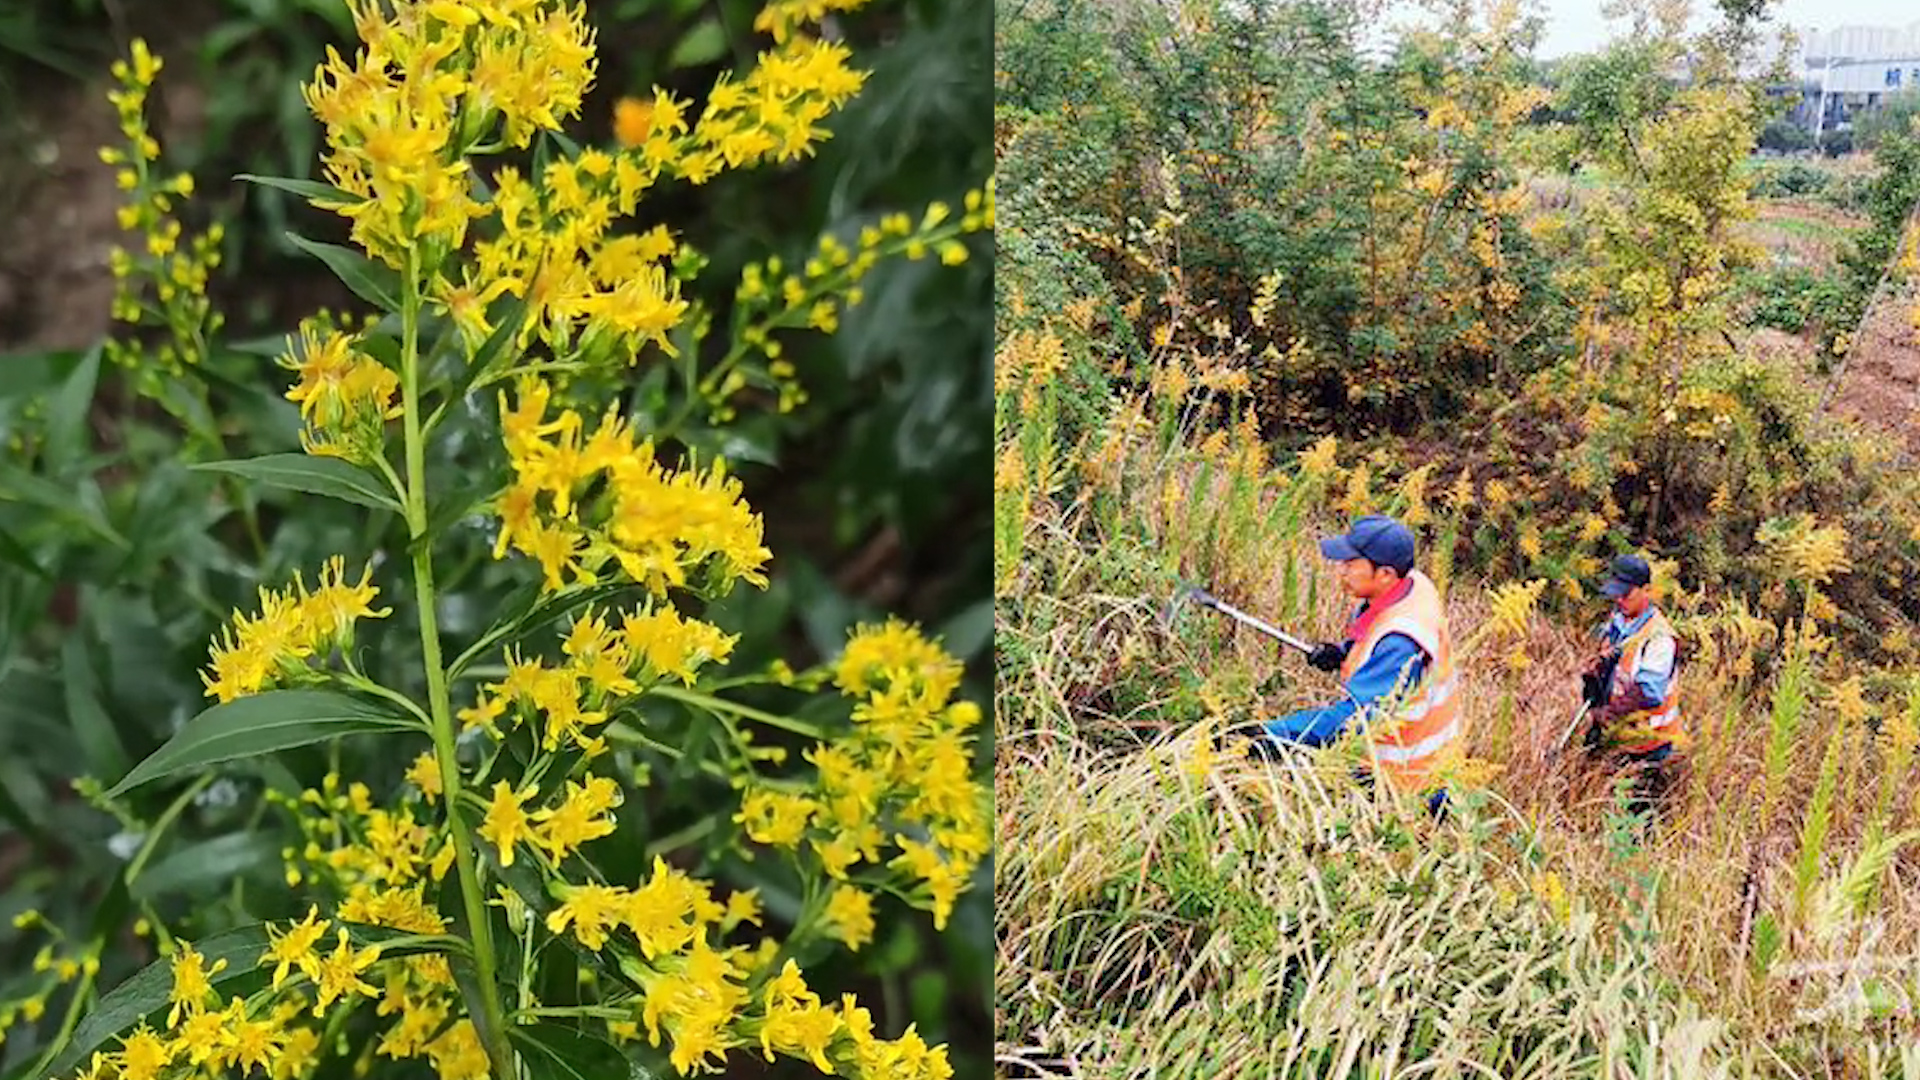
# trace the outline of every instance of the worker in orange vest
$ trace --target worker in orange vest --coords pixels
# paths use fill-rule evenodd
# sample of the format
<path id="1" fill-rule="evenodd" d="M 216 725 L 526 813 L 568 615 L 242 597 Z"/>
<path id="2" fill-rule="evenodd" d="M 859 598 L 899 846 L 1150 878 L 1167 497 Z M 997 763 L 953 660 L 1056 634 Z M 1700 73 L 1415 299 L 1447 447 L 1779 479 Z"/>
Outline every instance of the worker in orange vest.
<path id="1" fill-rule="evenodd" d="M 1601 592 L 1613 601 L 1614 612 L 1600 631 L 1603 647 L 1582 672 L 1588 700 L 1595 705 L 1586 740 L 1589 757 L 1600 757 L 1611 747 L 1620 763 L 1636 772 L 1636 793 L 1629 806 L 1634 813 L 1648 813 L 1658 805 L 1671 785 L 1675 738 L 1681 733 L 1677 683 L 1678 647 L 1674 629 L 1653 600 L 1651 568 L 1645 559 L 1629 554 L 1615 557 Z"/>
<path id="2" fill-rule="evenodd" d="M 1437 813 L 1445 803 L 1445 792 L 1436 785 L 1436 767 L 1461 748 L 1462 718 L 1455 698 L 1458 685 L 1444 608 L 1438 590 L 1429 577 L 1414 569 L 1415 539 L 1411 529 L 1390 517 L 1369 514 L 1354 521 L 1346 534 L 1321 540 L 1322 555 L 1340 563 L 1339 580 L 1346 591 L 1360 601 L 1340 642 L 1320 643 L 1307 658 L 1314 667 L 1339 674 L 1347 699 L 1329 705 L 1288 714 L 1263 725 L 1266 736 L 1274 742 L 1321 746 L 1336 740 L 1357 715 L 1365 725 L 1372 763 L 1401 792 L 1427 794 L 1429 807 Z"/>

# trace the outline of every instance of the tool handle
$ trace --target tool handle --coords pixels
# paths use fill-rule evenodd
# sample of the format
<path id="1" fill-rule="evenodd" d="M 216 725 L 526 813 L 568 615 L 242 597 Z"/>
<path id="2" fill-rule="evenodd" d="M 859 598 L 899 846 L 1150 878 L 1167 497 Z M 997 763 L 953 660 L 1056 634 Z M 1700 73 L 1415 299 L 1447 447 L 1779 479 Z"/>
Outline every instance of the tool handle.
<path id="1" fill-rule="evenodd" d="M 1195 591 L 1194 598 L 1199 602 L 1262 633 L 1274 638 L 1283 644 L 1304 654 L 1311 653 L 1314 647 L 1258 618 L 1241 611 L 1203 591 Z"/>

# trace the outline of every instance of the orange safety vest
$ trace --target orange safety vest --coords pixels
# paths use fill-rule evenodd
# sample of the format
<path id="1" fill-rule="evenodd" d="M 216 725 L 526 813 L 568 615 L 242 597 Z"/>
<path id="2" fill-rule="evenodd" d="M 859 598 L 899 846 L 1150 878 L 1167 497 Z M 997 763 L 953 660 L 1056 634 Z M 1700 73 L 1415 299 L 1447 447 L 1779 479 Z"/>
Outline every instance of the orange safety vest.
<path id="1" fill-rule="evenodd" d="M 1629 714 L 1625 719 L 1628 724 L 1644 726 L 1651 731 L 1660 733 L 1661 737 L 1621 747 L 1626 752 L 1639 754 L 1657 750 L 1668 745 L 1680 733 L 1678 703 L 1678 659 L 1676 650 L 1675 667 L 1664 701 L 1656 709 L 1639 711 Z M 1616 696 L 1626 691 L 1632 684 L 1632 677 L 1641 651 L 1648 642 L 1661 635 L 1677 641 L 1673 630 L 1662 612 L 1655 608 L 1647 622 L 1621 645 L 1621 656 L 1616 665 L 1610 695 Z"/>
<path id="2" fill-rule="evenodd" d="M 1414 570 L 1408 579 L 1413 584 L 1408 594 L 1378 615 L 1350 650 L 1340 672 L 1343 683 L 1364 665 L 1373 650 L 1388 634 L 1404 634 L 1427 654 L 1428 662 L 1419 683 L 1402 689 L 1392 716 L 1373 716 L 1369 729 L 1373 756 L 1379 770 L 1404 794 L 1429 789 L 1431 775 L 1444 756 L 1459 748 L 1463 718 L 1457 707 L 1457 680 L 1443 605 L 1437 587 L 1422 573 Z"/>

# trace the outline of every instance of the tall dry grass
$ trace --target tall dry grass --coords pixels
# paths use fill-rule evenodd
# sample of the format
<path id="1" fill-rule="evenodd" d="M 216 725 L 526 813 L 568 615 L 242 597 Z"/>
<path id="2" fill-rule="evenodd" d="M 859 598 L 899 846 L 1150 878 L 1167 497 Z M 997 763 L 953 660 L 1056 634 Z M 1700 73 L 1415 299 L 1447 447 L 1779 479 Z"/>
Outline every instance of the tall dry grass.
<path id="1" fill-rule="evenodd" d="M 1682 678 L 1690 744 L 1663 816 L 1646 828 L 1627 818 L 1614 770 L 1552 747 L 1573 712 L 1589 627 L 1514 608 L 1512 596 L 1439 567 L 1461 659 L 1469 761 L 1485 786 L 1460 789 L 1476 810 L 1434 830 L 1356 789 L 1338 748 L 1278 768 L 1251 763 L 1212 736 L 1333 695 L 1331 682 L 1256 633 L 1200 609 L 1165 627 L 1156 616 L 1179 581 L 1194 581 L 1309 638 L 1335 638 L 1348 610 L 1313 542 L 1349 512 L 1378 508 L 1421 519 L 1423 542 L 1448 535 L 1448 517 L 1414 492 L 1328 491 L 1326 446 L 1273 468 L 1247 431 L 1207 436 L 1201 407 L 1153 425 L 1147 405 L 1130 403 L 1065 459 L 1083 463 L 1059 498 L 1030 499 L 1001 593 L 998 907 L 1003 1049 L 1014 1072 L 1051 1060 L 1074 1075 L 1253 1076 L 1398 1075 L 1920 1076 L 1920 896 L 1915 890 L 1913 734 L 1920 692 L 1884 678 L 1861 681 L 1816 633 L 1777 629 L 1769 651 L 1738 609 L 1695 603 L 1675 615 L 1698 653 Z M 1366 887 L 1328 894 L 1328 881 L 1358 872 Z M 1548 970 L 1559 980 L 1530 992 L 1511 989 Z M 1605 617 L 1598 598 L 1580 624 Z"/>

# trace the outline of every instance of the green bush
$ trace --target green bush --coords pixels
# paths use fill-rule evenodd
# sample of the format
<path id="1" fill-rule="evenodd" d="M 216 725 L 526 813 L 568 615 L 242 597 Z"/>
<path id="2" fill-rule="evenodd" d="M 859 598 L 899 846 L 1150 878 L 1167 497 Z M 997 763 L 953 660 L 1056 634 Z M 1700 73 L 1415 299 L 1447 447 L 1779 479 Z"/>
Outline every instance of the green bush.
<path id="1" fill-rule="evenodd" d="M 1751 191 L 1755 197 L 1774 198 L 1818 195 L 1826 190 L 1833 178 L 1828 171 L 1804 162 L 1791 161 L 1783 164 L 1767 166 L 1757 171 Z M 1765 146 L 1764 135 L 1761 145 Z"/>
<path id="2" fill-rule="evenodd" d="M 1740 286 L 1754 298 L 1746 316 L 1747 325 L 1764 326 L 1792 333 L 1812 330 L 1817 340 L 1827 340 L 1835 332 L 1850 329 L 1858 319 L 1863 299 L 1847 282 L 1830 274 L 1799 266 L 1789 266 L 1748 272 L 1742 276 Z"/>

